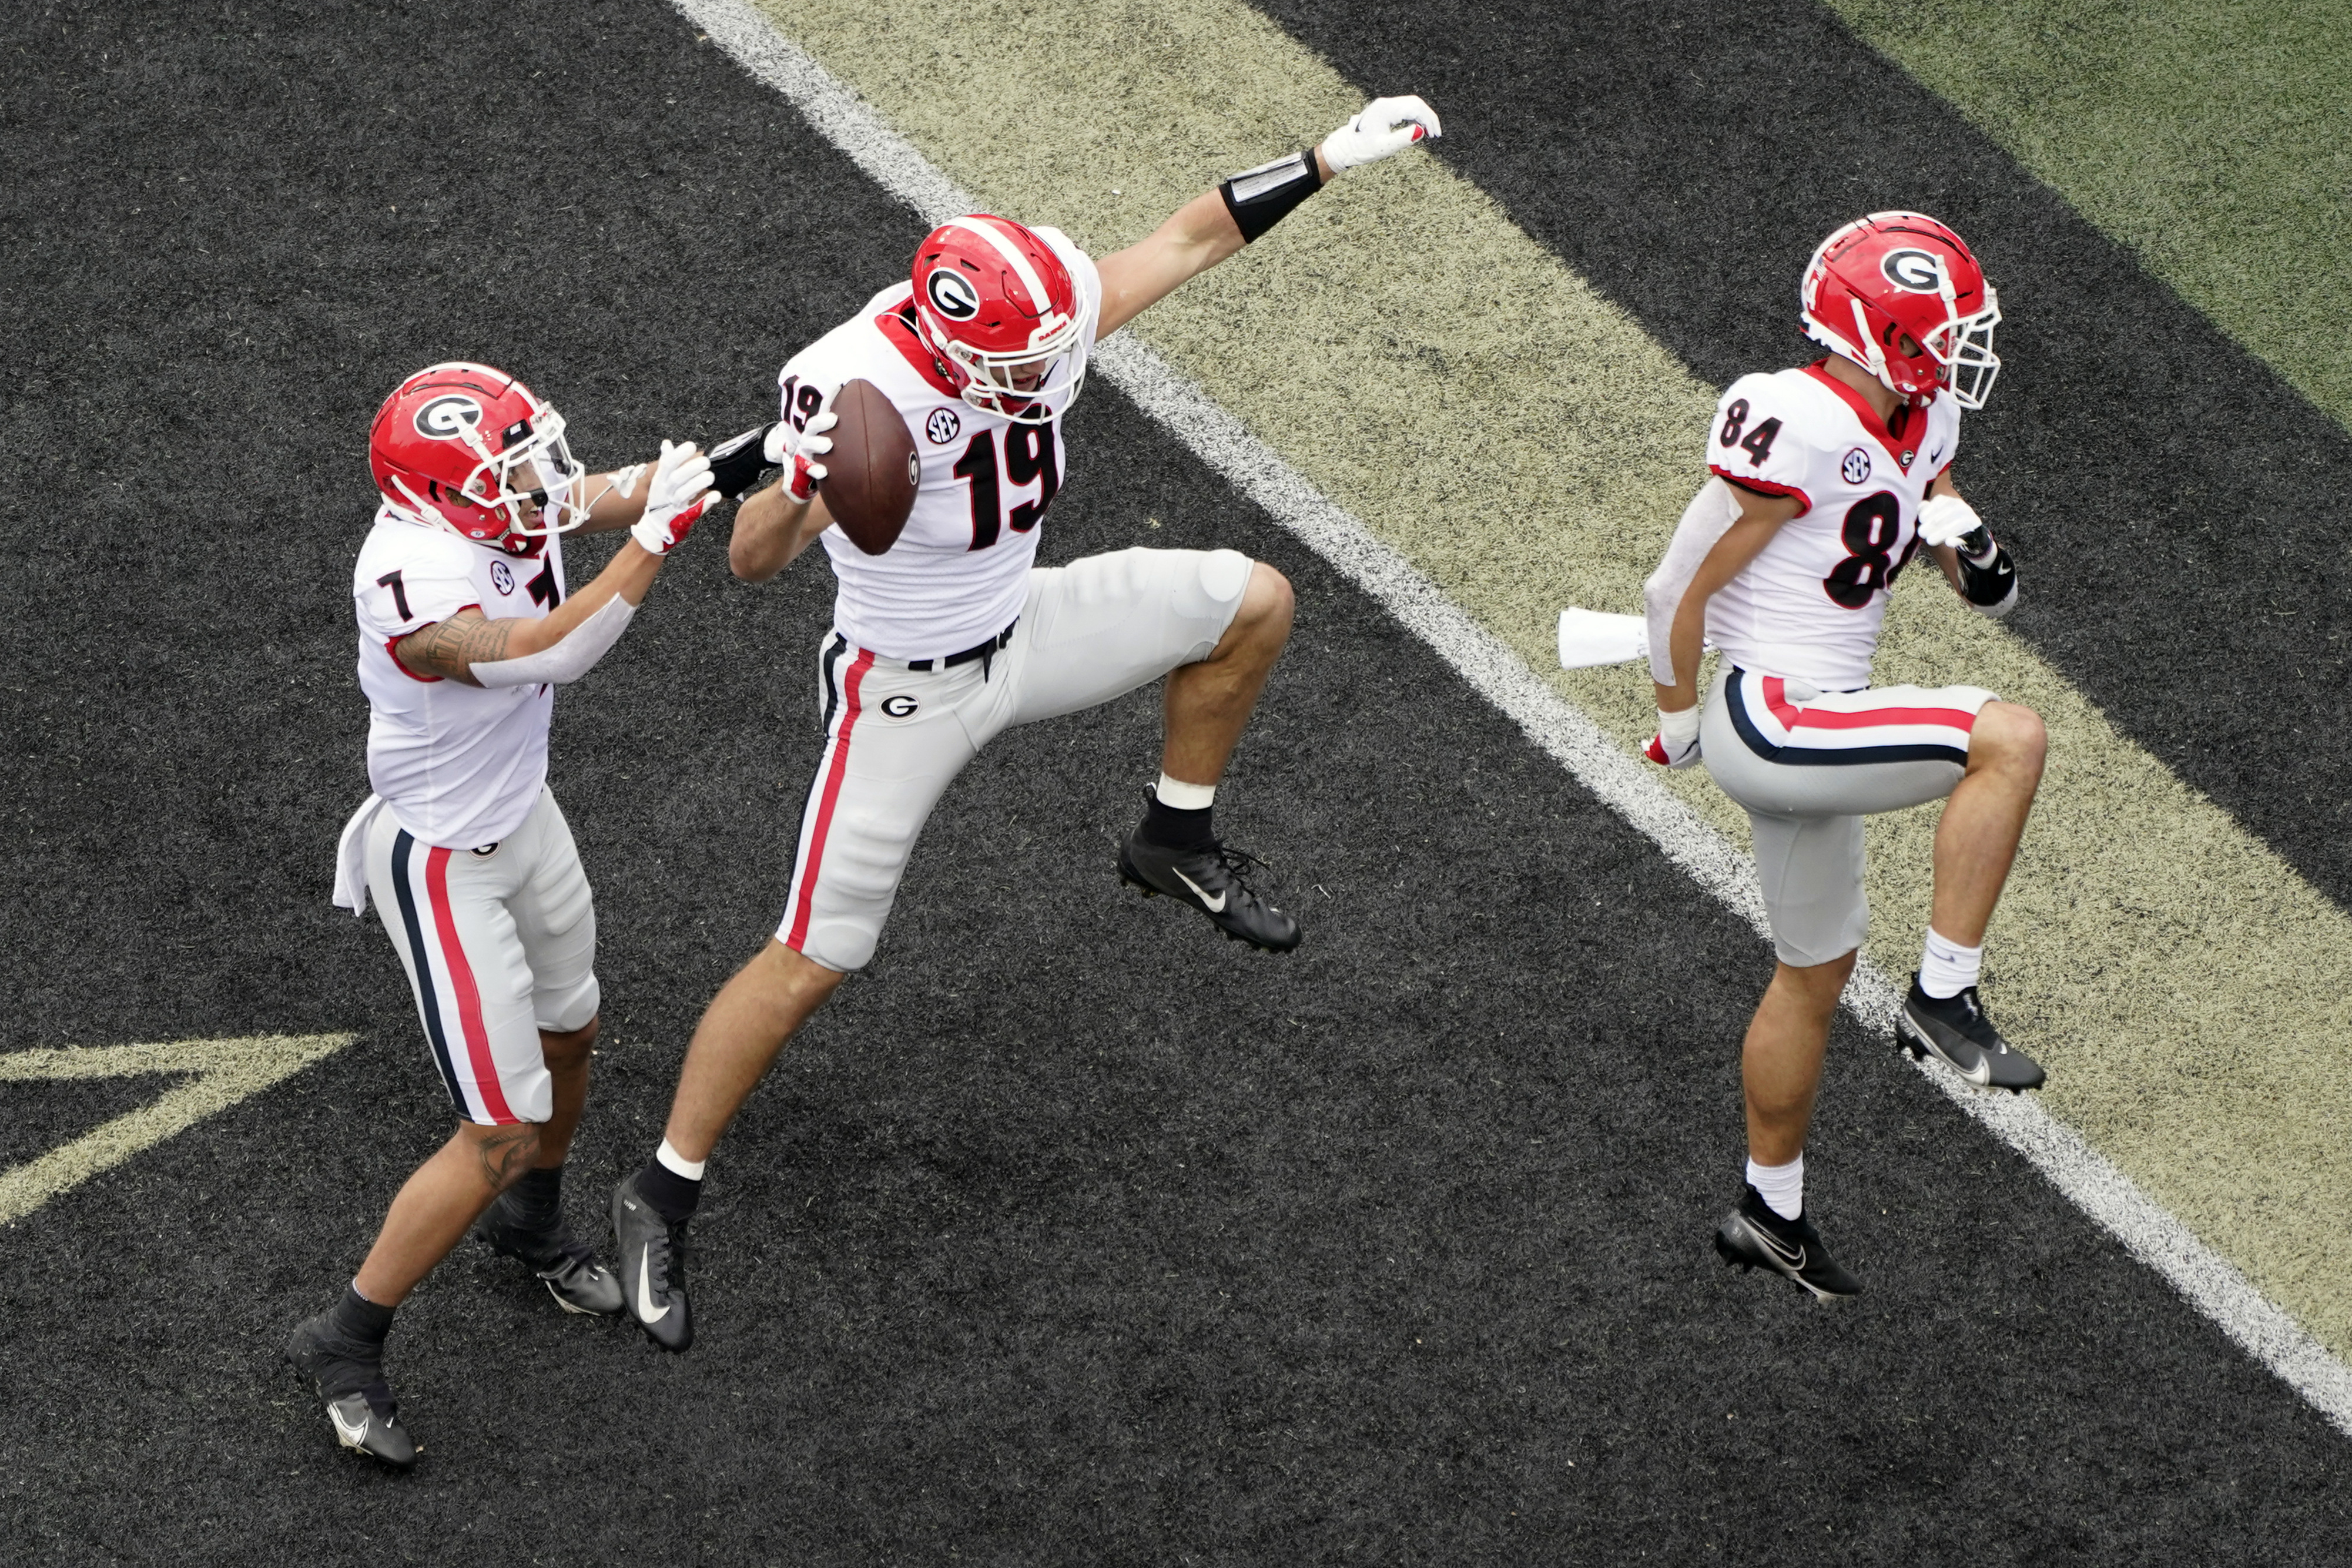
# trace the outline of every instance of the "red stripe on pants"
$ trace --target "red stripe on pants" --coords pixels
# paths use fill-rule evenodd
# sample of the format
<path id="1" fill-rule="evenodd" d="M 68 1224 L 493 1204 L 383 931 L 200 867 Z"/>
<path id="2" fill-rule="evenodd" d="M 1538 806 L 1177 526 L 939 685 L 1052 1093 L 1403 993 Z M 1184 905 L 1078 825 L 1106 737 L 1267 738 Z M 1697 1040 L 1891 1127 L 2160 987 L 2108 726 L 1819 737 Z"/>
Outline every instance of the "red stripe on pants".
<path id="1" fill-rule="evenodd" d="M 1844 730 L 1892 725 L 1927 725 L 1953 728 L 1970 732 L 1976 716 L 1968 710 L 1923 708 L 1890 708 L 1856 712 L 1807 709 L 1800 711 L 1794 727 Z"/>
<path id="2" fill-rule="evenodd" d="M 1971 734 L 1977 715 L 1962 709 L 1888 708 L 1853 712 L 1797 707 L 1786 700 L 1784 679 L 1767 676 L 1761 680 L 1764 702 L 1782 726 L 1792 734 L 1801 727 L 1831 730 L 1849 730 L 1896 725 L 1927 725 L 1954 728 Z"/>
<path id="3" fill-rule="evenodd" d="M 518 1122 L 504 1099 L 483 1019 L 478 990 L 457 933 L 447 889 L 447 868 L 452 850 L 435 847 L 428 857 L 426 869 L 427 889 L 445 961 L 457 1006 L 470 1065 L 484 1108 L 493 1124 L 509 1124 Z"/>
<path id="4" fill-rule="evenodd" d="M 854 726 L 859 713 L 862 677 L 875 661 L 873 653 L 861 650 L 844 679 L 845 710 L 833 743 L 833 752 L 803 865 L 799 896 L 795 901 L 793 922 L 784 943 L 794 952 L 801 952 L 812 916 L 814 895 L 820 869 L 824 843 L 846 768 L 846 756 Z"/>

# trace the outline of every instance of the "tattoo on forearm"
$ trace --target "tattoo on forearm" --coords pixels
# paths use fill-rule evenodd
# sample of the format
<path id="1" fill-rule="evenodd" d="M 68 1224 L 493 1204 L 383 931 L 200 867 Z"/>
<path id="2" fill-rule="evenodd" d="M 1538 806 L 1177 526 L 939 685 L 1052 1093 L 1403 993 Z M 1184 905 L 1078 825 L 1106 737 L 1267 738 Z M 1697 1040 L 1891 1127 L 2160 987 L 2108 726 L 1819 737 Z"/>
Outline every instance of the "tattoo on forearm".
<path id="1" fill-rule="evenodd" d="M 536 1124 L 522 1123 L 496 1131 L 476 1142 L 484 1177 L 495 1189 L 503 1190 L 523 1173 L 539 1151 L 541 1131 Z"/>
<path id="2" fill-rule="evenodd" d="M 400 661 L 421 673 L 441 676 L 467 684 L 478 684 L 469 672 L 472 663 L 503 660 L 517 619 L 488 619 L 477 609 L 467 608 L 450 617 L 423 628 L 402 640 L 398 647 Z"/>

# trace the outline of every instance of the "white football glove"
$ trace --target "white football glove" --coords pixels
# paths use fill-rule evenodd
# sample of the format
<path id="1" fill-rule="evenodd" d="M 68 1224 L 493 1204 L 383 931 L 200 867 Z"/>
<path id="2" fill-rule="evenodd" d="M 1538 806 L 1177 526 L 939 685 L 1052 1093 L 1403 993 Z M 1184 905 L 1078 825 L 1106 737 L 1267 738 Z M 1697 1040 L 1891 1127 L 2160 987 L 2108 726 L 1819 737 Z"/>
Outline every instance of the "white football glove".
<path id="1" fill-rule="evenodd" d="M 1960 497 L 1945 491 L 1930 497 L 1920 507 L 1917 521 L 1917 536 L 1921 543 L 1931 547 L 1958 546 L 1966 537 L 1983 527 L 1979 515 Z"/>
<path id="2" fill-rule="evenodd" d="M 665 440 L 654 468 L 641 518 L 630 527 L 631 536 L 643 549 L 659 557 L 683 542 L 702 514 L 717 499 L 709 458 L 690 442 L 675 444 Z"/>
<path id="3" fill-rule="evenodd" d="M 788 416 L 771 428 L 764 444 L 764 454 L 770 463 L 784 469 L 784 483 L 788 494 L 795 502 L 807 503 L 828 471 L 821 458 L 831 451 L 834 443 L 827 433 L 837 421 L 832 406 L 838 386 L 826 390 L 817 410 L 797 430 Z"/>
<path id="4" fill-rule="evenodd" d="M 1648 760 L 1672 769 L 1685 768 L 1700 761 L 1700 707 L 1696 706 L 1678 712 L 1658 710 L 1659 731 L 1648 743 L 1643 753 Z"/>
<path id="5" fill-rule="evenodd" d="M 1329 134 L 1318 146 L 1322 158 L 1334 174 L 1388 157 L 1423 140 L 1439 138 L 1443 132 L 1437 114 L 1420 97 L 1409 96 L 1374 99 L 1349 122 Z"/>

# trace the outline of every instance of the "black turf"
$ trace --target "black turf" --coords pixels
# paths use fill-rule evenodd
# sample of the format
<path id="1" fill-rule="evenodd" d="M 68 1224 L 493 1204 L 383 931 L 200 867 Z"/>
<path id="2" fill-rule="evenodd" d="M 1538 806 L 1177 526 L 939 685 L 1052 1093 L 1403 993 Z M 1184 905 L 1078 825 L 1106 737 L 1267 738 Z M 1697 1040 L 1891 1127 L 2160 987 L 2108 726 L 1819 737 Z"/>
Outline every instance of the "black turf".
<path id="1" fill-rule="evenodd" d="M 364 788 L 345 583 L 367 516 L 362 432 L 382 392 L 429 358 L 482 354 L 560 399 L 592 461 L 740 427 L 761 412 L 775 363 L 906 263 L 919 226 L 657 5 L 528 3 L 487 13 L 378 5 L 59 7 L 21 23 L 0 110 L 8 273 L 0 491 L 7 529 L 0 907 L 16 912 L 0 962 L 10 1047 L 354 1028 L 358 1045 L 0 1232 L 0 1521 L 26 1561 L 848 1563 L 1898 1561 L 2328 1561 L 2346 1537 L 2345 1441 L 1902 1066 L 1892 1045 L 1840 1026 L 1808 1194 L 1872 1295 L 1836 1312 L 1717 1263 L 1707 1238 L 1740 1167 L 1735 1047 L 1769 954 L 1418 646 L 1098 383 L 1078 410 L 1049 560 L 1132 542 L 1241 546 L 1294 576 L 1300 629 L 1219 806 L 1220 827 L 1276 860 L 1313 935 L 1279 963 L 1133 899 L 1112 858 L 1157 763 L 1153 695 L 1006 737 L 968 772 L 928 829 L 878 962 L 806 1033 L 720 1148 L 697 1226 L 697 1348 L 664 1358 L 631 1326 L 564 1317 L 512 1266 L 466 1247 L 402 1310 L 386 1361 L 425 1458 L 406 1478 L 346 1461 L 275 1362 L 289 1325 L 334 1298 L 398 1182 L 446 1131 L 446 1110 L 388 942 L 325 903 L 335 830 Z M 607 667 L 559 702 L 555 778 L 598 889 L 606 1027 L 569 1199 L 577 1224 L 656 1142 L 682 1044 L 702 1002 L 773 924 L 816 735 L 813 661 L 829 596 L 821 567 L 754 590 L 728 581 L 717 539 L 689 546 Z M 500 242 L 481 214 L 525 198 L 577 207 L 576 247 Z"/>
<path id="2" fill-rule="evenodd" d="M 1726 6 L 1717 0 L 1481 0 L 1444 6 L 1260 0 L 1262 7 L 1369 92 L 1420 91 L 1441 110 L 1448 132 L 1434 149 L 1712 384 L 1819 356 L 1797 332 L 1796 283 L 1812 247 L 1838 223 L 1890 205 L 1927 210 L 1967 237 L 2001 295 L 2003 374 L 1986 410 L 1967 419 L 1955 477 L 2016 555 L 2022 596 L 2008 622 L 2142 746 L 2226 807 L 2337 902 L 2352 901 L 2352 800 L 2338 784 L 2352 765 L 2352 568 L 2340 540 L 2352 503 L 2352 436 L 2230 340 L 1940 100 L 1857 41 L 1825 8 L 1796 0 Z M 1689 432 L 1692 473 L 1699 476 L 1701 431 Z"/>

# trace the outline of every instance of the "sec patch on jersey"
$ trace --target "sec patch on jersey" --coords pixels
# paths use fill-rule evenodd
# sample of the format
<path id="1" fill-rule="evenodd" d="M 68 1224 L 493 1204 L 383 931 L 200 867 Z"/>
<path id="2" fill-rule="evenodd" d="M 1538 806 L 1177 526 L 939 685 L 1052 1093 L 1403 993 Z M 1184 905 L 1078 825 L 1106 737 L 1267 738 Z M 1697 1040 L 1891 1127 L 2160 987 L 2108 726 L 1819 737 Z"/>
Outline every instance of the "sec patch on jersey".
<path id="1" fill-rule="evenodd" d="M 885 553 L 897 542 L 911 513 L 919 479 L 919 463 L 914 440 L 905 419 L 887 395 L 868 381 L 855 378 L 843 384 L 832 402 L 836 422 L 831 432 L 833 446 L 819 490 L 834 521 L 858 549 L 871 556 Z"/>

